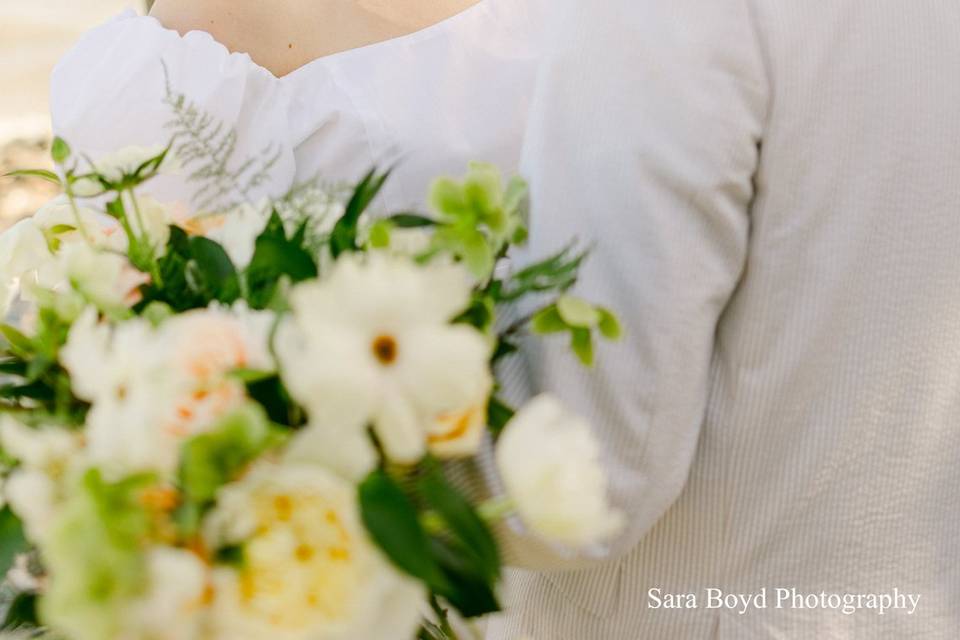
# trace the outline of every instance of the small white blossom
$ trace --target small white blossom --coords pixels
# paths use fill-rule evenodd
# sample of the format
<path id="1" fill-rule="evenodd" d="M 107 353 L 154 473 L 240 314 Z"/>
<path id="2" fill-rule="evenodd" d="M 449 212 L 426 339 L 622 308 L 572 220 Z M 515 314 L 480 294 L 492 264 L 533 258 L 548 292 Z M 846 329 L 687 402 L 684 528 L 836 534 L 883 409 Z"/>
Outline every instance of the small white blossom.
<path id="1" fill-rule="evenodd" d="M 165 149 L 163 145 L 145 147 L 137 146 L 129 146 L 108 154 L 102 155 L 93 162 L 94 170 L 109 181 L 115 183 L 119 182 L 126 176 L 131 175 L 147 161 L 160 155 Z M 164 174 L 176 173 L 180 168 L 180 163 L 171 149 L 166 155 L 159 169 L 159 173 Z"/>
<path id="2" fill-rule="evenodd" d="M 607 479 L 601 464 L 599 446 L 587 422 L 568 412 L 555 398 L 545 395 L 536 398 L 518 412 L 506 427 L 499 440 L 496 455 L 497 465 L 509 497 L 514 503 L 521 519 L 530 530 L 549 542 L 576 547 L 584 547 L 603 542 L 618 534 L 623 524 L 623 515 L 609 505 L 607 497 Z"/>

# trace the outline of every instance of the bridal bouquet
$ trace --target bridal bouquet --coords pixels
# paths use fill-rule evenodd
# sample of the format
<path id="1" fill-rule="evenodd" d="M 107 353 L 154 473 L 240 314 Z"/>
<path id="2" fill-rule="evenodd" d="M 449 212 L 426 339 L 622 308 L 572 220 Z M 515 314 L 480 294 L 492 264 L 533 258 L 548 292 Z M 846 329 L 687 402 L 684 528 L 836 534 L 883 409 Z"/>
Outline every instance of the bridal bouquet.
<path id="1" fill-rule="evenodd" d="M 525 185 L 518 178 L 504 185 L 493 166 L 475 164 L 463 180 L 440 179 L 431 187 L 431 215 L 403 213 L 373 221 L 365 212 L 388 176 L 373 171 L 342 200 L 330 199 L 321 214 L 292 200 L 196 217 L 140 194 L 143 183 L 178 167 L 171 148 L 130 148 L 94 162 L 77 160 L 63 140 L 52 149 L 60 173 L 28 172 L 60 183 L 65 194 L 0 237 L 0 315 L 18 319 L 0 327 L 0 431 L 3 507 L 0 513 L 0 562 L 10 600 L 4 626 L 70 640 L 395 640 L 447 638 L 456 634 L 448 611 L 468 619 L 497 611 L 502 558 L 492 529 L 508 517 L 547 544 L 571 549 L 596 544 L 617 533 L 621 518 L 605 499 L 606 482 L 589 428 L 553 398 L 542 396 L 516 411 L 499 398 L 493 365 L 515 352 L 518 334 L 527 331 L 569 339 L 573 356 L 590 365 L 595 339 L 617 339 L 620 328 L 612 312 L 567 294 L 585 257 L 571 248 L 510 274 L 501 267 L 511 247 L 524 242 Z M 485 501 L 472 500 L 449 479 L 452 464 L 484 457 L 504 489 Z M 507 327 L 497 318 L 504 305 L 528 296 L 543 300 L 538 312 Z"/>

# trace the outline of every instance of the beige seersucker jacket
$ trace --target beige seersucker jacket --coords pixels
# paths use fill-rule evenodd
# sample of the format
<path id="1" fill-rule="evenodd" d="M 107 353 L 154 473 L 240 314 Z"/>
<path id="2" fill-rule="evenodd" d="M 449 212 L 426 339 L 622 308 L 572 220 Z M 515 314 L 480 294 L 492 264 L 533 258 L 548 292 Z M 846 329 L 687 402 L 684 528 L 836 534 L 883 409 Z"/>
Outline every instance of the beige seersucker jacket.
<path id="1" fill-rule="evenodd" d="M 594 373 L 573 367 L 563 346 L 528 349 L 529 378 L 591 417 L 606 442 L 616 499 L 629 515 L 631 525 L 603 559 L 583 560 L 582 570 L 515 574 L 509 594 L 514 610 L 489 630 L 495 640 L 695 640 L 960 639 L 960 3 L 955 0 L 557 0 L 558 30 L 542 76 L 527 147 L 527 172 L 534 186 L 533 255 L 542 255 L 575 234 L 596 246 L 579 290 L 618 309 L 627 323 L 626 343 L 603 349 Z M 709 589 L 755 597 L 752 606 L 710 608 Z M 868 604 L 885 594 L 896 607 L 882 612 Z M 666 594 L 695 594 L 695 609 L 686 595 L 666 607 Z M 801 600 L 780 601 L 779 589 L 794 590 Z M 854 613 L 834 605 L 853 601 Z M 912 611 L 906 593 L 920 598 Z M 550 565 L 550 557 L 525 559 Z"/>

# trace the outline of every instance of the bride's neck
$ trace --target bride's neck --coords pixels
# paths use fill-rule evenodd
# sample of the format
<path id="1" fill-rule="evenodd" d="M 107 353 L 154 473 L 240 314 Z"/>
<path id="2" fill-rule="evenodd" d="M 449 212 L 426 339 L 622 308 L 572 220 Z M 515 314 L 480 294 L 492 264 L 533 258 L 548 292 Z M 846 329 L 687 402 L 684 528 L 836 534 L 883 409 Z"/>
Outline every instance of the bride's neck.
<path id="1" fill-rule="evenodd" d="M 409 31 L 419 30 L 450 17 L 477 3 L 481 0 L 346 0 L 361 10 Z"/>

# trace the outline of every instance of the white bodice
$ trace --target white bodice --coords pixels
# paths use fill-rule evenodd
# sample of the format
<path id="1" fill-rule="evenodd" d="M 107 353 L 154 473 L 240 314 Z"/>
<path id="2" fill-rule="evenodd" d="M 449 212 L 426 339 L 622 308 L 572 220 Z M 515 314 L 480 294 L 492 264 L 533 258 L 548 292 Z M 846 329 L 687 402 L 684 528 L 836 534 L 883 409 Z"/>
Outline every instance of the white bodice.
<path id="1" fill-rule="evenodd" d="M 461 174 L 469 160 L 493 161 L 507 172 L 516 172 L 542 39 L 546 0 L 485 0 L 446 21 L 412 34 L 317 59 L 280 79 L 245 55 L 232 52 L 203 31 L 181 35 L 162 26 L 157 20 L 128 11 L 88 33 L 59 64 L 52 78 L 53 129 L 79 151 L 93 158 L 124 146 L 165 144 L 175 131 L 193 130 L 198 140 L 211 139 L 211 151 L 233 130 L 236 145 L 215 177 L 197 178 L 200 160 L 188 164 L 179 176 L 160 179 L 147 188 L 163 200 L 184 202 L 196 208 L 211 208 L 233 201 L 280 197 L 294 186 L 316 178 L 329 183 L 354 182 L 374 165 L 397 167 L 378 204 L 381 211 L 421 206 L 430 180 L 438 175 Z M 260 179 L 250 180 L 262 168 Z"/>

